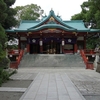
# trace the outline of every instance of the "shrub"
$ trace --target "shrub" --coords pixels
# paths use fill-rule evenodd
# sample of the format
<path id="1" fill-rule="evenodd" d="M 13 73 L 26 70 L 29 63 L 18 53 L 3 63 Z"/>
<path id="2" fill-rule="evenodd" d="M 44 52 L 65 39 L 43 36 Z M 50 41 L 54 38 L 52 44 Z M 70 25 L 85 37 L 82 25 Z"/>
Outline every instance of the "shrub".
<path id="1" fill-rule="evenodd" d="M 8 65 L 10 61 L 8 58 L 4 57 L 0 62 L 0 68 L 8 68 L 9 66 Z"/>
<path id="2" fill-rule="evenodd" d="M 0 69 L 0 87 L 1 85 L 1 84 L 8 80 L 9 80 L 9 72 L 5 71 L 4 69 Z"/>

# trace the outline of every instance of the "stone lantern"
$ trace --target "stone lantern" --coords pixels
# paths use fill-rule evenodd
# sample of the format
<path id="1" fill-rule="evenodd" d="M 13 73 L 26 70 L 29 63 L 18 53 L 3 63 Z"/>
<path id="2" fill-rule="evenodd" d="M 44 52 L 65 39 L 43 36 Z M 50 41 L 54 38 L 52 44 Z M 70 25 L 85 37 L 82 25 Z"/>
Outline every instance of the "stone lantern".
<path id="1" fill-rule="evenodd" d="M 100 49 L 98 48 L 95 49 L 96 54 L 95 58 L 94 65 L 96 69 L 97 70 L 95 71 L 100 73 Z"/>

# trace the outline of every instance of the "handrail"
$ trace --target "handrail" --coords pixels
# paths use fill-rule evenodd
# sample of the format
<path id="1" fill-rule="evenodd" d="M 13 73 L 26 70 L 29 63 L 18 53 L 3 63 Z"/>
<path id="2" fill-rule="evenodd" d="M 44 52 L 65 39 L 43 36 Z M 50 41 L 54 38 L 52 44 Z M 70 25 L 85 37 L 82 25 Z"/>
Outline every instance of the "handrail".
<path id="1" fill-rule="evenodd" d="M 85 49 L 83 50 L 85 54 L 95 54 L 95 50 L 91 49 Z"/>
<path id="2" fill-rule="evenodd" d="M 13 52 L 13 54 L 14 54 L 18 53 L 18 57 L 17 57 L 16 61 L 12 61 L 10 64 L 10 67 L 13 68 L 18 69 L 18 65 L 19 65 L 24 53 L 24 50 L 16 50 L 19 52 Z"/>
<path id="3" fill-rule="evenodd" d="M 80 50 L 80 53 L 86 66 L 86 69 L 92 69 L 93 71 L 94 68 L 93 63 L 88 61 L 87 56 L 86 58 L 86 54 L 95 54 L 94 50 Z"/>

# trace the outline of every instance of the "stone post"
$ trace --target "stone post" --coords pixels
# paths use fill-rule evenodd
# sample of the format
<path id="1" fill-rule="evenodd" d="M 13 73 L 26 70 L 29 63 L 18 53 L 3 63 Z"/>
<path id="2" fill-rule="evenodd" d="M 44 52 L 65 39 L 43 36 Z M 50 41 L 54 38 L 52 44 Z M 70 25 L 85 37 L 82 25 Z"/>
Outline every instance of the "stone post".
<path id="1" fill-rule="evenodd" d="M 97 62 L 97 65 L 96 72 L 99 72 L 100 74 L 100 62 Z"/>
<path id="2" fill-rule="evenodd" d="M 98 51 L 96 51 L 96 54 L 94 64 L 95 69 L 96 67 L 96 72 L 99 72 L 100 74 L 100 56 L 99 58 L 100 52 Z"/>

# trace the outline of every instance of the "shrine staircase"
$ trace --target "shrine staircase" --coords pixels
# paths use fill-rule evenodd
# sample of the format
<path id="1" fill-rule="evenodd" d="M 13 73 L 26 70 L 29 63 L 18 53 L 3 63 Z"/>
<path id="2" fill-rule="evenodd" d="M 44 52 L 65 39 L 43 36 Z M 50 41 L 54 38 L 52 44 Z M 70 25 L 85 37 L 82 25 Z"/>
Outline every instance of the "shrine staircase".
<path id="1" fill-rule="evenodd" d="M 41 68 L 39 67 L 43 68 L 41 67 L 52 68 L 50 67 L 55 68 L 63 68 L 61 67 L 66 68 L 83 68 L 85 69 L 86 67 L 82 59 L 80 54 L 28 54 L 24 55 L 19 66 L 19 68 L 23 68 L 28 67 L 26 68 L 33 67 L 37 67 Z"/>

